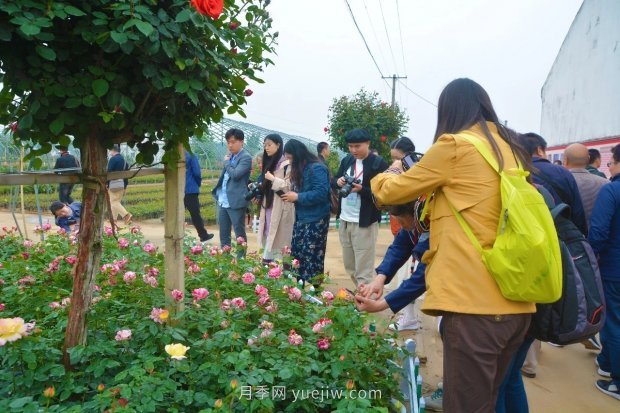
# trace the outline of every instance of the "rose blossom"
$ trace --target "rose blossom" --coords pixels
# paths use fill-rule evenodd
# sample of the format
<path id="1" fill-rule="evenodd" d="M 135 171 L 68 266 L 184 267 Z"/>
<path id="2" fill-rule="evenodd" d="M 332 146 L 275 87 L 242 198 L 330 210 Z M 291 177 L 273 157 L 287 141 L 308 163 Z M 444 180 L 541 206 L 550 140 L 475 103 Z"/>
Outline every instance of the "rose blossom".
<path id="1" fill-rule="evenodd" d="M 199 255 L 203 253 L 203 249 L 202 245 L 195 245 L 190 248 L 191 253 L 194 255 Z"/>
<path id="2" fill-rule="evenodd" d="M 147 272 L 149 276 L 153 277 L 157 277 L 160 273 L 159 269 L 158 269 L 155 267 L 150 267 Z"/>
<path id="3" fill-rule="evenodd" d="M 158 286 L 158 282 L 156 278 L 147 274 L 143 275 L 143 281 L 146 282 L 144 283 L 149 285 L 153 288 L 157 288 Z"/>
<path id="4" fill-rule="evenodd" d="M 239 244 L 245 243 L 246 241 L 244 237 L 240 236 L 238 238 L 237 236 L 236 242 Z"/>
<path id="5" fill-rule="evenodd" d="M 321 333 L 325 327 L 326 327 L 331 324 L 332 324 L 332 320 L 327 318 L 320 318 L 318 322 L 314 324 L 312 328 L 313 332 L 317 333 Z"/>
<path id="6" fill-rule="evenodd" d="M 171 295 L 174 300 L 178 302 L 182 301 L 184 298 L 184 294 L 182 291 L 175 289 L 173 291 L 172 289 Z"/>
<path id="7" fill-rule="evenodd" d="M 325 350 L 329 349 L 330 345 L 330 342 L 328 338 L 324 337 L 325 338 L 320 338 L 317 342 L 317 346 L 319 350 Z"/>
<path id="8" fill-rule="evenodd" d="M 118 245 L 120 249 L 124 249 L 128 247 L 129 245 L 129 240 L 128 240 L 125 238 L 120 238 L 118 241 Z"/>
<path id="9" fill-rule="evenodd" d="M 243 274 L 242 279 L 243 283 L 246 284 L 250 284 L 254 282 L 255 280 L 255 276 L 251 272 L 247 272 Z"/>
<path id="10" fill-rule="evenodd" d="M 197 301 L 205 299 L 209 296 L 209 291 L 205 288 L 203 288 L 193 289 L 192 294 L 193 298 Z"/>
<path id="11" fill-rule="evenodd" d="M 300 290 L 296 287 L 292 287 L 294 288 L 290 288 L 288 292 L 288 296 L 291 301 L 297 301 L 301 299 L 302 294 Z"/>
<path id="12" fill-rule="evenodd" d="M 197 264 L 193 263 L 191 263 L 188 267 L 187 271 L 192 274 L 196 274 L 200 272 L 201 270 L 201 269 Z"/>
<path id="13" fill-rule="evenodd" d="M 265 329 L 261 332 L 260 337 L 261 338 L 266 338 L 271 336 L 272 334 L 272 330 L 268 329 Z"/>
<path id="14" fill-rule="evenodd" d="M 293 268 L 299 268 L 300 264 L 300 261 L 297 259 L 293 259 L 291 264 Z"/>
<path id="15" fill-rule="evenodd" d="M 36 280 L 34 276 L 30 275 L 29 275 L 25 277 L 24 277 L 19 280 L 18 279 L 18 284 L 23 285 L 31 285 L 35 284 Z"/>
<path id="16" fill-rule="evenodd" d="M 227 245 L 223 246 L 221 251 L 226 253 L 230 252 L 232 248 L 231 247 L 230 245 Z M 216 251 L 219 253 L 219 250 Z"/>
<path id="17" fill-rule="evenodd" d="M 149 317 L 151 319 L 155 322 L 161 324 L 165 323 L 166 321 L 169 317 L 169 311 L 165 309 L 159 308 L 152 308 L 152 310 Z"/>
<path id="18" fill-rule="evenodd" d="M 246 304 L 243 298 L 239 297 L 236 297 L 231 300 L 232 305 L 237 308 L 241 309 L 245 309 L 246 308 Z"/>
<path id="19" fill-rule="evenodd" d="M 268 272 L 268 274 L 269 278 L 276 279 L 280 278 L 282 274 L 282 270 L 279 266 L 277 267 L 271 268 Z"/>
<path id="20" fill-rule="evenodd" d="M 270 302 L 270 298 L 269 295 L 265 294 L 260 296 L 258 302 L 259 306 L 264 306 Z"/>
<path id="21" fill-rule="evenodd" d="M 132 244 L 135 246 L 139 246 L 140 244 L 138 240 L 134 240 Z"/>
<path id="22" fill-rule="evenodd" d="M 6 307 L 4 303 L 0 303 L 0 311 L 4 311 Z"/>
<path id="23" fill-rule="evenodd" d="M 273 323 L 266 320 L 264 320 L 260 323 L 259 328 L 262 329 L 267 329 L 272 330 L 273 328 Z"/>
<path id="24" fill-rule="evenodd" d="M 321 296 L 324 300 L 328 302 L 328 304 L 332 302 L 334 300 L 334 296 L 332 292 L 328 291 L 323 291 L 321 294 Z"/>
<path id="25" fill-rule="evenodd" d="M 131 284 L 134 282 L 135 282 L 136 277 L 136 273 L 132 271 L 128 271 L 124 273 L 123 279 L 126 284 Z"/>
<path id="26" fill-rule="evenodd" d="M 156 247 L 151 243 L 146 243 L 143 247 L 143 251 L 148 253 L 150 254 L 154 254 L 156 251 L 157 247 Z"/>
<path id="27" fill-rule="evenodd" d="M 74 265 L 77 261 L 77 257 L 73 255 L 70 255 L 64 258 L 65 262 L 71 265 Z"/>
<path id="28" fill-rule="evenodd" d="M 109 226 L 105 226 L 104 229 L 104 231 L 107 236 L 111 236 L 113 235 L 113 231 L 111 227 Z"/>
<path id="29" fill-rule="evenodd" d="M 268 289 L 262 285 L 258 284 L 257 284 L 255 288 L 255 294 L 259 296 L 268 295 Z"/>
<path id="30" fill-rule="evenodd" d="M 278 308 L 277 303 L 274 302 L 269 305 L 265 307 L 265 310 L 269 313 L 273 313 L 277 312 Z"/>
<path id="31" fill-rule="evenodd" d="M 221 304 L 220 307 L 221 310 L 226 311 L 230 309 L 231 307 L 231 301 L 228 299 L 224 299 Z"/>
<path id="32" fill-rule="evenodd" d="M 230 324 L 231 323 L 227 320 L 223 320 L 220 324 L 220 327 L 223 329 L 227 328 Z"/>
<path id="33" fill-rule="evenodd" d="M 302 345 L 303 339 L 300 335 L 296 333 L 294 329 L 291 329 L 288 338 L 289 344 L 296 346 Z"/>
<path id="34" fill-rule="evenodd" d="M 116 341 L 125 341 L 131 339 L 132 333 L 133 332 L 129 329 L 125 329 L 127 330 L 121 330 L 117 331 L 115 338 Z"/>
<path id="35" fill-rule="evenodd" d="M 223 10 L 224 4 L 223 0 L 191 0 L 190 2 L 195 9 L 202 15 L 206 15 L 214 19 L 218 19 Z"/>
<path id="36" fill-rule="evenodd" d="M 29 241 L 28 239 L 23 242 L 23 246 L 26 248 L 30 248 L 34 246 L 34 242 L 30 240 Z"/>

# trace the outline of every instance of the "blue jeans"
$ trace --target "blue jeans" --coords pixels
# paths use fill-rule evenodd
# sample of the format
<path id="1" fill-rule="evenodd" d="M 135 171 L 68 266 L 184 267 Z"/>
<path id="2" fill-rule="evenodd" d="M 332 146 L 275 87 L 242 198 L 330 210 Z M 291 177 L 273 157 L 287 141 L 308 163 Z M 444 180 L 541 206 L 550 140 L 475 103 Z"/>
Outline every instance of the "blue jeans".
<path id="1" fill-rule="evenodd" d="M 521 370 L 529 349 L 535 338 L 527 337 L 525 339 L 513 357 L 499 390 L 495 409 L 496 413 L 528 413 L 529 411 L 526 393 L 522 377 Z"/>
<path id="2" fill-rule="evenodd" d="M 620 281 L 613 281 L 603 280 L 603 287 L 606 304 L 606 320 L 600 334 L 602 349 L 601 353 L 597 356 L 597 360 L 601 369 L 610 372 L 615 385 L 620 386 Z"/>

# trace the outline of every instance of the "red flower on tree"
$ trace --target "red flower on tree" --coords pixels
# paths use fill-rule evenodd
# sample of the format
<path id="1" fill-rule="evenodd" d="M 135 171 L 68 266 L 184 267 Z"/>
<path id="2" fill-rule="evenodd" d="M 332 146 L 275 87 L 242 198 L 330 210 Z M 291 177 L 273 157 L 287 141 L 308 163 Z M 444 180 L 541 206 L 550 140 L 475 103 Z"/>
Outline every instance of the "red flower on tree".
<path id="1" fill-rule="evenodd" d="M 250 96 L 254 93 L 253 92 L 252 90 L 248 88 L 248 89 L 245 90 L 244 94 L 249 97 Z"/>
<path id="2" fill-rule="evenodd" d="M 385 142 L 387 138 L 385 137 L 387 136 L 383 135 L 380 137 L 381 142 Z"/>
<path id="3" fill-rule="evenodd" d="M 231 30 L 235 30 L 239 25 L 239 22 L 234 21 L 232 22 L 231 22 L 229 26 Z"/>
<path id="4" fill-rule="evenodd" d="M 328 133 L 329 129 L 328 127 L 324 127 L 324 129 L 323 129 L 325 133 Z"/>
<path id="5" fill-rule="evenodd" d="M 223 0 L 191 0 L 192 5 L 199 13 L 203 15 L 207 15 L 216 20 L 219 17 L 223 10 L 224 5 Z"/>

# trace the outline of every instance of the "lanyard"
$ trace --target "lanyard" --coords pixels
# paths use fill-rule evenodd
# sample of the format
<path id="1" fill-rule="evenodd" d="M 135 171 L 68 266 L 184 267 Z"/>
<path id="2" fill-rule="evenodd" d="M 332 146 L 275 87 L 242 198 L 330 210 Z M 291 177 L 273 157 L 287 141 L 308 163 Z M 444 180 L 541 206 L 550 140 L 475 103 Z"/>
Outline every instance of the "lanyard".
<path id="1" fill-rule="evenodd" d="M 363 168 L 358 175 L 357 173 L 356 175 L 356 171 L 357 161 L 354 161 L 352 171 L 353 171 L 353 175 L 354 179 L 359 179 L 363 174 Z"/>

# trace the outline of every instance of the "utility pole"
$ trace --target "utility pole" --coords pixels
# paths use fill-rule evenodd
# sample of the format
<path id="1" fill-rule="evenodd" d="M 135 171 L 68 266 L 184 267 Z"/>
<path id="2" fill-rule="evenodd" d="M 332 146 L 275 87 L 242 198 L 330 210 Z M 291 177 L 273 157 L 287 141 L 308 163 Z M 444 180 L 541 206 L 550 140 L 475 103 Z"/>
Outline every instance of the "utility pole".
<path id="1" fill-rule="evenodd" d="M 396 80 L 399 79 L 404 79 L 408 78 L 406 76 L 402 77 L 398 76 L 394 74 L 390 77 L 387 77 L 383 76 L 382 79 L 392 79 L 392 107 L 396 106 L 395 105 L 395 100 Z"/>

